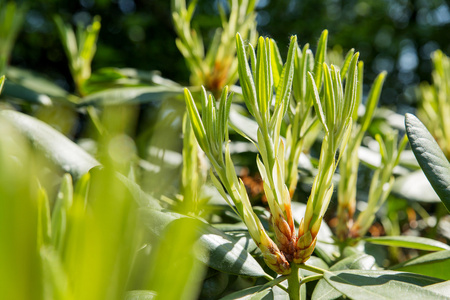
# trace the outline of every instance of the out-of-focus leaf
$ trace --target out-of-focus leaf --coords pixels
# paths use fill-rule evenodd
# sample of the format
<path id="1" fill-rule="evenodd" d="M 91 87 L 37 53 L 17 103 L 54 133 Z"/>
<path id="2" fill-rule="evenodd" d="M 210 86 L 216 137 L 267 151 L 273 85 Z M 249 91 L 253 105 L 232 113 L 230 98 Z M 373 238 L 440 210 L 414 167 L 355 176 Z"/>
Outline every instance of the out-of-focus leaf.
<path id="1" fill-rule="evenodd" d="M 450 251 L 446 250 L 428 254 L 412 259 L 398 265 L 392 267 L 393 270 L 410 272 L 438 278 L 446 280 L 450 280 Z"/>
<path id="2" fill-rule="evenodd" d="M 374 151 L 364 146 L 360 146 L 358 149 L 358 156 L 361 162 L 365 164 L 367 166 L 373 169 L 378 169 L 381 164 L 381 155 L 378 151 Z M 398 165 L 394 167 L 393 172 L 395 174 L 403 175 L 409 173 L 409 170 L 404 167 Z"/>
<path id="3" fill-rule="evenodd" d="M 367 130 L 372 120 L 375 109 L 378 103 L 378 100 L 380 96 L 382 88 L 387 72 L 383 72 L 378 75 L 373 84 L 370 91 L 365 109 L 366 109 L 365 113 L 361 119 L 361 129 L 364 133 Z"/>
<path id="4" fill-rule="evenodd" d="M 189 218 L 178 218 L 167 224 L 161 233 L 161 238 L 152 242 L 151 259 L 149 263 L 150 269 L 150 273 L 147 279 L 147 284 L 146 288 L 156 292 L 159 299 L 193 299 L 198 292 L 198 287 L 204 271 L 205 267 L 197 258 L 202 249 L 196 246 L 197 234 L 201 222 L 194 222 Z M 179 253 L 181 248 L 183 253 Z"/>
<path id="5" fill-rule="evenodd" d="M 230 125 L 234 128 L 236 128 L 243 133 L 254 142 L 258 141 L 257 134 L 258 126 L 256 122 L 253 120 L 244 116 L 233 110 L 231 110 L 230 113 Z"/>
<path id="6" fill-rule="evenodd" d="M 427 286 L 425 288 L 432 291 L 447 297 L 449 297 L 450 293 L 450 280 L 447 281 Z"/>
<path id="7" fill-rule="evenodd" d="M 68 226 L 68 212 L 72 206 L 73 200 L 73 185 L 71 176 L 69 174 L 65 174 L 62 179 L 59 191 L 53 209 L 51 221 L 52 241 L 54 248 L 63 253 L 66 238 L 66 234 Z"/>
<path id="8" fill-rule="evenodd" d="M 47 106 L 53 104 L 49 96 L 37 92 L 28 88 L 10 81 L 5 81 L 3 93 L 5 95 L 13 98 L 17 98 L 23 100 L 32 104 L 38 104 Z"/>
<path id="9" fill-rule="evenodd" d="M 46 192 L 44 188 L 40 187 L 38 193 L 37 206 L 38 208 L 37 241 L 39 249 L 42 245 L 47 245 L 51 243 L 51 228 L 50 207 L 48 197 Z"/>
<path id="10" fill-rule="evenodd" d="M 70 291 L 68 283 L 69 279 L 60 258 L 59 254 L 51 247 L 44 246 L 40 250 L 40 255 L 42 266 L 43 285 L 44 295 L 49 299 L 63 299 L 67 297 L 73 297 L 73 295 Z"/>
<path id="11" fill-rule="evenodd" d="M 358 150 L 358 156 L 361 161 L 362 162 L 370 167 L 375 169 L 376 168 L 380 166 L 381 162 L 381 154 L 361 145 Z"/>
<path id="12" fill-rule="evenodd" d="M 146 103 L 154 101 L 160 101 L 177 96 L 183 95 L 183 89 L 175 87 L 153 86 L 151 87 L 129 87 L 109 89 L 91 94 L 81 99 L 80 106 L 92 105 L 97 106 L 117 105 L 130 104 L 128 105 Z"/>
<path id="13" fill-rule="evenodd" d="M 34 146 L 43 152 L 48 158 L 65 172 L 70 173 L 74 178 L 78 178 L 100 163 L 96 160 L 76 144 L 59 132 L 43 122 L 27 115 L 11 110 L 4 110 L 0 112 L 0 117 L 5 119 L 9 122 L 30 140 Z"/>
<path id="14" fill-rule="evenodd" d="M 438 196 L 430 184 L 422 170 L 419 170 L 397 178 L 392 189 L 392 194 L 398 197 L 413 201 L 433 203 L 440 202 L 440 200 Z"/>
<path id="15" fill-rule="evenodd" d="M 421 237 L 409 236 L 384 236 L 382 237 L 370 237 L 364 238 L 365 241 L 371 243 L 381 245 L 391 246 L 396 247 L 410 248 L 414 249 L 431 251 L 450 250 L 449 246 L 441 242 L 431 239 Z"/>
<path id="16" fill-rule="evenodd" d="M 373 270 L 376 266 L 374 257 L 366 254 L 362 254 L 358 253 L 344 259 L 333 265 L 330 269 L 330 271 L 351 270 Z M 342 293 L 337 290 L 330 285 L 325 279 L 321 279 L 317 284 L 312 295 L 312 299 L 316 300 L 317 299 L 325 300 L 326 299 L 336 299 L 342 296 Z"/>
<path id="17" fill-rule="evenodd" d="M 43 94 L 49 97 L 62 98 L 66 98 L 69 94 L 68 92 L 53 82 L 45 78 L 43 74 L 41 74 L 31 71 L 9 66 L 6 71 L 6 75 L 9 81 L 16 83 L 16 84 L 33 91 L 39 94 Z"/>
<path id="18" fill-rule="evenodd" d="M 441 282 L 441 280 L 434 278 L 411 273 L 388 271 L 378 271 L 349 270 L 345 271 L 325 272 L 324 279 L 336 289 L 351 299 L 417 299 L 449 299 L 422 287 Z"/>
<path id="19" fill-rule="evenodd" d="M 406 114 L 405 121 L 406 131 L 413 151 L 422 169 L 436 192 L 437 193 L 449 212 L 450 212 L 450 164 L 444 154 L 435 140 L 428 130 L 417 117 L 411 114 Z"/>
<path id="20" fill-rule="evenodd" d="M 420 167 L 416 159 L 412 150 L 403 150 L 400 156 L 399 164 L 408 168 L 413 169 L 420 169 Z"/>
<path id="21" fill-rule="evenodd" d="M 143 191 L 138 184 L 119 173 L 116 174 L 118 178 L 127 188 L 137 202 L 140 207 L 150 207 L 153 209 L 162 209 L 162 208 L 159 202 L 155 199 Z"/>
<path id="22" fill-rule="evenodd" d="M 168 79 L 161 77 L 159 71 L 147 71 L 130 68 L 115 68 L 109 67 L 100 69 L 93 73 L 83 84 L 83 90 L 88 94 L 115 87 L 122 87 L 158 85 L 169 87 L 179 87 L 179 84 Z"/>
<path id="23" fill-rule="evenodd" d="M 194 219 L 189 219 L 193 222 L 198 222 L 199 233 L 199 237 L 198 241 L 202 248 L 208 250 L 204 253 L 199 253 L 198 259 L 213 268 L 223 272 L 244 276 L 259 277 L 267 275 L 262 268 L 254 258 L 235 240 L 230 236 L 211 226 Z M 141 209 L 141 213 L 148 228 L 154 235 L 159 236 L 166 226 L 172 222 L 178 219 L 187 217 L 178 214 L 161 212 L 149 209 Z"/>
<path id="24" fill-rule="evenodd" d="M 131 291 L 128 291 L 126 294 L 124 299 L 127 300 L 151 300 L 155 298 L 157 296 L 155 292 L 146 290 L 135 290 Z"/>

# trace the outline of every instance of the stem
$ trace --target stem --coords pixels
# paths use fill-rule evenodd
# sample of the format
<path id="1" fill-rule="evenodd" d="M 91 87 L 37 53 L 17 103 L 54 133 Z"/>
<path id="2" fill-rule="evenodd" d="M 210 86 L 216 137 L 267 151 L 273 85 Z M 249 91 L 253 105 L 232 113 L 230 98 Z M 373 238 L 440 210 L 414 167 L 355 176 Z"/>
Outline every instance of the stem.
<path id="1" fill-rule="evenodd" d="M 300 265 L 293 263 L 291 265 L 291 273 L 288 278 L 288 284 L 289 296 L 290 300 L 300 300 L 300 286 L 299 267 Z"/>
<path id="2" fill-rule="evenodd" d="M 271 287 L 276 285 L 287 293 L 288 293 L 288 289 L 285 289 L 287 288 L 280 283 L 282 282 L 288 278 L 288 276 L 286 275 L 281 276 L 275 279 L 271 276 L 267 274 L 263 277 L 269 281 L 269 282 L 264 285 L 264 287 L 268 286 Z"/>
<path id="3" fill-rule="evenodd" d="M 304 269 L 312 272 L 320 274 L 323 274 L 327 271 L 318 267 L 308 265 L 304 264 L 297 264 L 298 268 Z"/>
<path id="4" fill-rule="evenodd" d="M 98 132 L 101 136 L 104 135 L 105 131 L 105 130 L 95 109 L 93 106 L 88 106 L 86 110 L 91 120 Z"/>
<path id="5" fill-rule="evenodd" d="M 317 274 L 319 275 L 314 275 L 306 277 L 301 280 L 300 284 L 302 284 L 312 281 L 319 280 L 323 278 L 323 275 L 321 274 Z"/>

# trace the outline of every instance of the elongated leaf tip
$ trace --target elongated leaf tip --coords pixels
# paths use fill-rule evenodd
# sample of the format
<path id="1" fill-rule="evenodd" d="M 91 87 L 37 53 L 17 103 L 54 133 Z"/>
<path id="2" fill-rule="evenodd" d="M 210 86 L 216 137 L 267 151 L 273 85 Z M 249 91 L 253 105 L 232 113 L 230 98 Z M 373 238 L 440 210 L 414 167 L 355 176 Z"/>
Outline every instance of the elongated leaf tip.
<path id="1" fill-rule="evenodd" d="M 184 91 L 185 101 L 188 102 L 192 99 L 192 96 L 188 88 L 184 88 Z"/>

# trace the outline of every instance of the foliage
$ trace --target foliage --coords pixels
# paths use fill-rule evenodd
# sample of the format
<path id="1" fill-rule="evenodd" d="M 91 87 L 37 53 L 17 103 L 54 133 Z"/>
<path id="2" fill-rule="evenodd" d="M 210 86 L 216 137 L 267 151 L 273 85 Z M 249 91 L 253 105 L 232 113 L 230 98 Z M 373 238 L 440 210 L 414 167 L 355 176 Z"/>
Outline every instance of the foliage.
<path id="1" fill-rule="evenodd" d="M 336 48 L 328 49 L 328 30 L 322 32 L 314 52 L 292 35 L 286 55 L 275 39 L 256 37 L 256 3 L 252 1 L 229 1 L 230 13 L 220 7 L 221 22 L 200 31 L 198 17 L 202 15 L 200 2 L 172 1 L 172 15 L 178 39 L 177 45 L 191 71 L 191 85 L 187 88 L 152 71 L 129 68 L 93 68 L 101 53 L 100 19 L 94 19 L 91 25 L 78 27 L 76 34 L 62 16 L 55 19 L 75 88 L 69 92 L 41 74 L 6 65 L 0 112 L 0 201 L 1 205 L 0 290 L 6 299 L 222 299 L 248 298 L 281 299 L 388 298 L 392 296 L 448 299 L 449 237 L 443 229 L 448 216 L 442 205 L 409 201 L 404 188 L 395 189 L 395 185 L 405 185 L 404 179 L 422 169 L 448 209 L 447 184 L 448 162 L 425 127 L 411 115 L 406 115 L 406 130 L 413 151 L 406 149 L 407 139 L 391 127 L 399 114 L 377 107 L 387 73 L 380 72 L 367 96 L 364 92 L 363 67 L 359 52 L 352 49 L 344 56 Z M 21 20 L 18 13 L 1 15 L 3 21 Z M 14 30 L 5 31 L 10 48 L 18 31 Z M 404 154 L 416 154 L 418 162 L 404 159 Z M 217 29 L 213 39 L 206 34 L 209 28 Z M 434 84 L 440 92 L 442 79 L 435 79 Z M 337 201 L 332 197 L 337 186 Z M 435 65 L 438 74 L 442 63 Z"/>
<path id="2" fill-rule="evenodd" d="M 445 155 L 448 159 L 450 156 L 449 142 L 450 138 L 449 133 L 450 129 L 450 125 L 447 117 L 450 111 L 450 104 L 448 99 L 448 95 L 450 90 L 450 82 L 450 59 L 439 50 L 432 53 L 433 69 L 432 77 L 433 79 L 433 86 L 426 82 L 423 82 L 420 86 L 419 91 L 421 100 L 421 106 L 418 113 L 421 118 L 430 129 L 431 134 L 434 136 Z"/>
<path id="3" fill-rule="evenodd" d="M 431 134 L 419 119 L 413 115 L 407 114 L 405 121 L 406 130 L 414 153 L 422 169 L 433 187 L 445 205 L 448 211 L 450 211 L 449 192 L 449 176 L 450 164 L 436 141 Z"/>

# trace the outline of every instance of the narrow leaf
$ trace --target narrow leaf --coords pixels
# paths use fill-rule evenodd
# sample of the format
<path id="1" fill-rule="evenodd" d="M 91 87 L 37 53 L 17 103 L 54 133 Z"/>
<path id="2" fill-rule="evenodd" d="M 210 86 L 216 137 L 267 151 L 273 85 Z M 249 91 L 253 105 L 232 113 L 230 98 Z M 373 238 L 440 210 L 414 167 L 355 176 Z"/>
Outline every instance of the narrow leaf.
<path id="1" fill-rule="evenodd" d="M 184 92 L 187 109 L 194 133 L 201 148 L 206 152 L 208 151 L 208 144 L 206 138 L 206 132 L 202 122 L 194 100 L 191 94 L 188 89 L 185 89 Z"/>
<path id="2" fill-rule="evenodd" d="M 383 72 L 378 75 L 373 84 L 369 93 L 368 99 L 365 107 L 366 109 L 365 113 L 361 120 L 361 131 L 364 132 L 367 130 L 372 120 L 373 116 L 373 114 L 377 106 L 381 92 L 384 81 L 387 74 L 386 72 Z"/>
<path id="3" fill-rule="evenodd" d="M 23 86 L 10 81 L 6 81 L 4 85 L 4 89 L 3 94 L 7 96 L 20 99 L 30 103 L 31 104 L 38 104 L 48 106 L 52 104 L 52 101 L 48 95 L 42 94 Z"/>
<path id="4" fill-rule="evenodd" d="M 297 38 L 295 35 L 291 37 L 289 50 L 286 62 L 284 66 L 280 80 L 276 92 L 276 96 L 275 107 L 282 104 L 284 105 L 284 108 L 282 116 L 284 116 L 289 106 L 290 93 L 292 88 L 292 83 L 294 75 L 294 56 L 296 53 L 297 42 Z"/>
<path id="5" fill-rule="evenodd" d="M 353 48 L 349 50 L 345 58 L 342 67 L 341 65 L 340 73 L 342 81 L 345 77 L 346 77 L 349 66 L 355 50 Z"/>
<path id="6" fill-rule="evenodd" d="M 313 76 L 309 72 L 308 75 L 308 83 L 310 87 L 313 91 L 313 102 L 316 113 L 318 116 L 323 126 L 324 126 L 325 132 L 329 132 L 327 125 L 326 119 L 322 108 L 321 102 L 317 88 L 314 82 Z"/>
<path id="7" fill-rule="evenodd" d="M 370 237 L 364 238 L 365 241 L 374 244 L 390 246 L 397 247 L 410 248 L 414 249 L 431 251 L 450 250 L 450 246 L 438 241 L 431 239 L 421 237 L 409 236 L 385 236 L 381 237 Z"/>
<path id="8" fill-rule="evenodd" d="M 247 57 L 245 50 L 244 43 L 239 33 L 236 33 L 236 46 L 239 65 L 238 66 L 239 77 L 244 97 L 244 100 L 249 111 L 255 117 L 257 100 L 256 91 L 255 85 L 253 80 L 252 73 L 248 64 Z"/>
<path id="9" fill-rule="evenodd" d="M 319 90 L 320 89 L 322 82 L 322 73 L 323 63 L 325 62 L 325 58 L 327 49 L 327 43 L 328 31 L 324 30 L 321 35 L 319 39 L 318 46 L 315 56 L 314 67 L 313 71 L 315 83 Z"/>
<path id="10" fill-rule="evenodd" d="M 160 101 L 177 96 L 182 95 L 183 91 L 181 88 L 168 87 L 162 86 L 152 86 L 150 87 L 129 87 L 109 89 L 91 94 L 81 99 L 79 106 L 83 106 L 92 105 L 97 106 L 120 105 L 126 104 L 128 105 L 132 105 L 156 101 Z"/>

